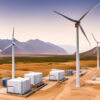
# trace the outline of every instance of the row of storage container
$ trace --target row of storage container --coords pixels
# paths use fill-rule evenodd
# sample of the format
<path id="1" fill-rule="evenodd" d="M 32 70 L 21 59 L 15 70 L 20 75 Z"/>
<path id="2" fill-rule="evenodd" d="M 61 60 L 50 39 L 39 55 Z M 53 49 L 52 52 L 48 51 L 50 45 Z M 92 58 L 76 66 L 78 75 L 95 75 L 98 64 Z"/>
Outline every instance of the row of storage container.
<path id="1" fill-rule="evenodd" d="M 20 78 L 12 79 L 7 78 L 2 80 L 2 85 L 5 86 L 7 85 L 7 92 L 12 93 L 20 94 L 24 94 L 29 91 L 31 90 L 31 85 L 35 85 L 34 86 L 42 82 L 42 73 L 40 72 L 31 72 L 27 74 L 24 74 L 24 78 L 18 77 Z M 52 69 L 49 74 L 49 80 L 54 80 L 56 81 L 63 80 L 65 77 L 64 78 L 65 74 L 64 70 Z M 71 75 L 73 72 L 70 70 L 65 72 L 68 74 Z"/>
<path id="2" fill-rule="evenodd" d="M 24 74 L 24 78 L 30 78 L 30 81 L 31 85 L 36 85 L 41 82 L 42 82 L 42 73 L 40 72 L 31 72 L 27 74 Z M 49 74 L 49 79 L 52 80 L 62 80 L 64 77 L 64 70 L 52 69 Z M 3 78 L 2 81 L 2 86 L 7 86 L 7 80 L 11 79 L 9 78 Z M 72 75 L 73 74 L 73 70 L 66 70 L 65 73 L 65 75 Z"/>

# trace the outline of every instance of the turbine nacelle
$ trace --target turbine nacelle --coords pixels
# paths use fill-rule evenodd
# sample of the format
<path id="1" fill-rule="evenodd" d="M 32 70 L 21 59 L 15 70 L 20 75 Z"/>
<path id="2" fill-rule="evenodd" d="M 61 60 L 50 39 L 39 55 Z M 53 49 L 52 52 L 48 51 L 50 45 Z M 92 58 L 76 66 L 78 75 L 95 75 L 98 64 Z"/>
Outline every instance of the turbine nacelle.
<path id="1" fill-rule="evenodd" d="M 12 45 L 16 45 L 15 42 L 12 42 Z"/>
<path id="2" fill-rule="evenodd" d="M 75 28 L 76 28 L 80 25 L 80 21 L 77 21 L 75 24 Z"/>

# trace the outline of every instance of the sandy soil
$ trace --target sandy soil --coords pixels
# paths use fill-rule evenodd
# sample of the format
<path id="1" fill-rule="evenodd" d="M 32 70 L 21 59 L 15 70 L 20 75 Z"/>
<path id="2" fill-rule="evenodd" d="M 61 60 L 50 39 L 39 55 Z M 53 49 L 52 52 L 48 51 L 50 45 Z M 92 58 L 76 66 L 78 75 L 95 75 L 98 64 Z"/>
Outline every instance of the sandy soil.
<path id="1" fill-rule="evenodd" d="M 100 70 L 98 70 L 95 68 L 89 68 L 87 71 L 86 69 L 87 73 L 83 76 L 81 78 L 81 85 L 83 85 L 79 88 L 75 88 L 75 75 L 69 77 L 69 80 L 62 82 L 57 82 L 56 84 L 51 87 L 47 89 L 43 89 L 37 92 L 36 93 L 31 95 L 31 96 L 26 98 L 22 97 L 15 96 L 11 95 L 6 95 L 0 94 L 0 100 L 68 100 L 66 99 L 71 100 L 100 100 L 100 85 L 90 85 L 85 83 L 86 80 L 90 80 L 93 76 L 94 75 L 100 75 Z M 11 65 L 8 66 L 6 70 L 5 68 L 1 66 L 0 73 L 0 77 L 6 76 L 5 77 L 12 75 L 11 74 L 11 70 L 10 72 Z M 16 76 L 19 76 L 19 72 L 22 77 L 23 75 L 23 74 L 30 70 L 30 68 L 27 70 L 26 70 L 29 65 L 31 66 L 29 67 L 33 66 L 32 64 L 24 65 L 25 64 L 20 64 L 21 66 L 26 66 L 24 70 L 21 70 L 21 67 L 18 67 L 16 69 Z M 44 69 L 45 67 L 42 69 L 40 70 L 43 71 L 44 74 L 46 70 L 47 71 L 46 74 L 43 75 L 46 76 L 51 68 L 55 66 L 55 64 L 51 64 L 54 65 L 48 69 Z M 58 68 L 63 69 L 61 66 L 66 67 L 64 68 L 68 68 L 63 64 L 57 64 L 58 66 Z M 37 71 L 36 68 L 32 67 L 31 69 L 33 69 L 32 71 Z M 40 64 L 35 64 L 34 67 L 35 65 L 40 67 L 41 69 L 41 64 L 39 65 Z M 46 64 L 43 64 L 43 66 L 48 66 L 48 63 L 44 63 Z M 18 64 L 17 66 L 19 66 Z M 22 67 L 23 68 L 25 67 Z"/>

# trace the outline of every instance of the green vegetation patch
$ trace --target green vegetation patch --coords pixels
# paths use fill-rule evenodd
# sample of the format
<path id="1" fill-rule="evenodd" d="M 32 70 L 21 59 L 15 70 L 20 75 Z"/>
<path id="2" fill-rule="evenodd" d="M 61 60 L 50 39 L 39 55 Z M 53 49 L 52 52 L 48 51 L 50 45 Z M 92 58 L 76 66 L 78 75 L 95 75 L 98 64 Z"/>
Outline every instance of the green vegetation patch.
<path id="1" fill-rule="evenodd" d="M 49 62 L 64 62 L 75 61 L 76 60 L 76 56 L 74 55 L 62 55 L 64 56 L 60 55 L 62 56 L 49 56 L 41 57 L 43 56 L 37 57 L 15 57 L 15 62 L 18 63 L 16 62 L 30 63 L 36 63 Z M 11 59 L 12 61 L 11 57 L 1 57 L 0 60 L 0 64 L 11 64 Z M 80 60 L 96 60 L 96 56 L 80 56 Z"/>

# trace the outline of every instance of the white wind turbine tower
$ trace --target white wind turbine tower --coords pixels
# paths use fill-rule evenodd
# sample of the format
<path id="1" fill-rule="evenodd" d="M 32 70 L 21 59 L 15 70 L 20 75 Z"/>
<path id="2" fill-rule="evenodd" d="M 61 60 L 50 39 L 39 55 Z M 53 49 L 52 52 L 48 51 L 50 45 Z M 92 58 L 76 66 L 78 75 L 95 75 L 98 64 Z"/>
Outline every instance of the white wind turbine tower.
<path id="1" fill-rule="evenodd" d="M 98 3 L 91 9 L 84 14 L 79 20 L 75 20 L 64 15 L 56 11 L 53 12 L 69 20 L 70 21 L 71 21 L 75 23 L 76 31 L 76 87 L 80 87 L 80 64 L 79 59 L 80 61 L 79 52 L 79 26 L 83 34 L 89 43 L 90 45 L 90 43 L 82 27 L 80 23 L 86 15 L 96 8 L 100 3 L 100 2 Z"/>
<path id="2" fill-rule="evenodd" d="M 5 47 L 3 51 L 4 51 L 9 48 L 12 47 L 12 79 L 16 78 L 15 77 L 15 62 L 14 51 L 14 47 L 17 46 L 14 41 L 14 28 L 13 28 L 12 41 L 12 43 L 8 46 L 6 48 Z"/>
<path id="3" fill-rule="evenodd" d="M 92 35 L 94 39 L 97 44 L 97 69 L 99 69 L 99 44 L 100 42 L 97 41 L 93 34 Z"/>

